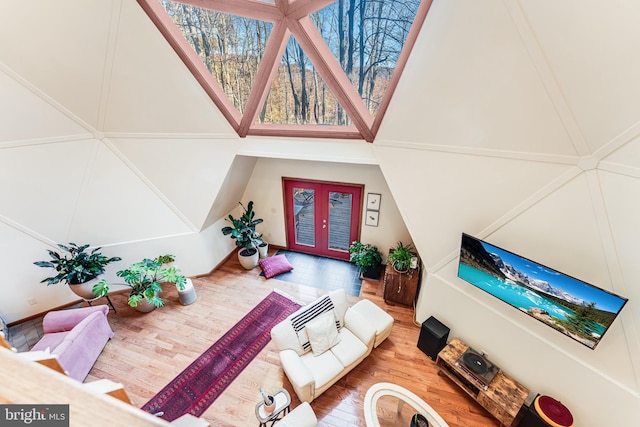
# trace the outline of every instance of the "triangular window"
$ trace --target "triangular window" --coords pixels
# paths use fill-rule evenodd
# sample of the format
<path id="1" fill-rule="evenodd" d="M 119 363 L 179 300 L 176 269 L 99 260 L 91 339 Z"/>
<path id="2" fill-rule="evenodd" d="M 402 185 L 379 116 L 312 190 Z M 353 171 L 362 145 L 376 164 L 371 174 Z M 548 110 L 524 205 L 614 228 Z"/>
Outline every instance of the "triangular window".
<path id="1" fill-rule="evenodd" d="M 318 125 L 351 126 L 352 122 L 342 108 L 339 102 L 333 94 L 300 45 L 293 36 L 290 38 L 279 65 L 276 76 L 273 80 L 264 105 L 258 116 L 256 123 L 263 124 L 300 125 Z"/>
<path id="2" fill-rule="evenodd" d="M 387 106 L 432 0 L 251 0 L 137 0 L 240 136 L 257 135 L 356 138 L 373 141 Z"/>

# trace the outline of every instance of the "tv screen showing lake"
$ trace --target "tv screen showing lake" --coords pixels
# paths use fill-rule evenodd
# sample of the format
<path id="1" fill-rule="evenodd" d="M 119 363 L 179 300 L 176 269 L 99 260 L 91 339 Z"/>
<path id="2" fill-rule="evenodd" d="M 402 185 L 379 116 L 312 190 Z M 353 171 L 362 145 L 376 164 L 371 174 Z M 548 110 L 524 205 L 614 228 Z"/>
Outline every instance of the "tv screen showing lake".
<path id="1" fill-rule="evenodd" d="M 570 337 L 591 348 L 595 347 L 627 301 L 627 299 L 566 275 L 463 233 L 462 240 L 458 276 L 464 280 Z"/>

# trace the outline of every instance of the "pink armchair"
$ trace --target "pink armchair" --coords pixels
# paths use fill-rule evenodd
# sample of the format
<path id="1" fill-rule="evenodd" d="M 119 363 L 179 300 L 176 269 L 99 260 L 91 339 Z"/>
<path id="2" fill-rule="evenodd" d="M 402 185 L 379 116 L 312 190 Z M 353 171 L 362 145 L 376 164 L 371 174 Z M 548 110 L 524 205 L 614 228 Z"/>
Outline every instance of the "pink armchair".
<path id="1" fill-rule="evenodd" d="M 43 320 L 43 331 L 45 335 L 36 344 L 30 351 L 45 350 L 49 348 L 51 353 L 57 355 L 59 363 L 67 372 L 69 376 L 81 382 L 85 379 L 107 342 L 114 334 L 107 320 L 108 306 L 100 305 L 91 307 L 63 310 L 47 313 Z"/>

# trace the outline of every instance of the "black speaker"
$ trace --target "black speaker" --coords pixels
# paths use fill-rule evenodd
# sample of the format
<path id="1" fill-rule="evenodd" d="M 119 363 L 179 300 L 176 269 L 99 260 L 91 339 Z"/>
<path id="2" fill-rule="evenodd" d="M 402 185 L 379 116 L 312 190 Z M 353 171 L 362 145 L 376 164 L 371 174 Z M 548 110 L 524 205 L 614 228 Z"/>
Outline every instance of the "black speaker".
<path id="1" fill-rule="evenodd" d="M 422 324 L 419 339 L 417 345 L 417 347 L 425 353 L 430 359 L 435 360 L 438 354 L 446 345 L 450 329 L 432 316 L 425 320 Z"/>
<path id="2" fill-rule="evenodd" d="M 538 414 L 534 406 L 533 401 L 530 406 L 525 409 L 523 417 L 518 425 L 520 427 L 550 427 L 550 425 L 541 418 Z"/>

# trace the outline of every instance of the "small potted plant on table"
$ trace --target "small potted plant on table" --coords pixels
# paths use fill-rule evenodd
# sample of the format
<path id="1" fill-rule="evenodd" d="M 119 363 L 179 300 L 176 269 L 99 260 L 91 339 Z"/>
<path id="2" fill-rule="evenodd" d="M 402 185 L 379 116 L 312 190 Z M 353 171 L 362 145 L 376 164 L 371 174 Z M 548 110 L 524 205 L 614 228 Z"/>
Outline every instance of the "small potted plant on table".
<path id="1" fill-rule="evenodd" d="M 411 268 L 412 262 L 417 261 L 417 255 L 414 248 L 413 244 L 404 245 L 400 240 L 395 248 L 391 249 L 387 259 L 393 266 L 396 271 L 400 273 L 407 273 Z"/>

